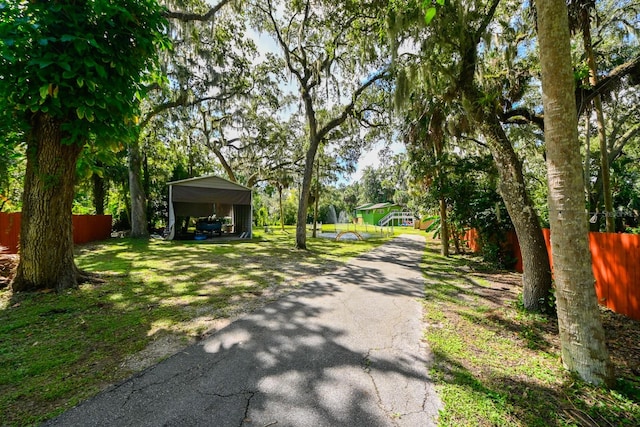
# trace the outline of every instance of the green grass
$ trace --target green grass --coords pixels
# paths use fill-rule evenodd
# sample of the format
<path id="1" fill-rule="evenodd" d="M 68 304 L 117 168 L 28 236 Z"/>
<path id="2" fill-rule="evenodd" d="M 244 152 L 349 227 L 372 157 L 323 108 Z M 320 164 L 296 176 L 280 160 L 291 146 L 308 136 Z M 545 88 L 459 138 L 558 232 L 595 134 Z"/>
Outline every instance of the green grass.
<path id="1" fill-rule="evenodd" d="M 478 291 L 478 287 L 488 287 L 488 281 L 469 276 L 478 266 L 471 259 L 463 257 L 444 258 L 437 254 L 437 243 L 430 242 L 423 261 L 426 286 L 424 304 L 427 327 L 425 337 L 436 359 L 431 373 L 444 406 L 440 413 L 439 426 L 631 426 L 640 425 L 640 396 L 634 386 L 639 378 L 620 378 L 618 389 L 610 391 L 588 385 L 572 377 L 562 368 L 557 341 L 557 327 L 554 319 L 539 315 L 526 313 L 519 309 L 516 301 L 506 304 L 490 306 Z"/>
<path id="2" fill-rule="evenodd" d="M 294 231 L 289 229 L 289 235 L 276 231 L 270 234 L 256 233 L 254 240 L 211 244 L 192 241 L 177 242 L 116 239 L 77 248 L 76 261 L 80 268 L 101 274 L 105 282 L 98 285 L 82 285 L 79 289 L 59 294 L 51 293 L 13 294 L 7 289 L 0 291 L 0 425 L 33 425 L 58 414 L 96 393 L 108 385 L 121 380 L 133 373 L 126 363 L 127 357 L 142 350 L 152 341 L 168 334 L 183 340 L 185 345 L 205 332 L 214 320 L 248 310 L 269 300 L 269 292 L 275 289 L 291 289 L 384 242 L 385 238 L 338 242 L 327 239 L 308 239 L 308 252 L 294 249 Z"/>

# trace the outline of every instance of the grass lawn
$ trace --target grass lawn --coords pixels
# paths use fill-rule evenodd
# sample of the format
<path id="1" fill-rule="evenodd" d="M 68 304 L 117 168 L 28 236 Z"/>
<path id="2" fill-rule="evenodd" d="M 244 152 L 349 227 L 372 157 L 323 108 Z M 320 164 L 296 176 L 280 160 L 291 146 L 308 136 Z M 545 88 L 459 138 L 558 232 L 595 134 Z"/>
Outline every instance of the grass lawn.
<path id="1" fill-rule="evenodd" d="M 616 389 L 610 391 L 587 385 L 566 373 L 561 365 L 556 318 L 526 313 L 518 307 L 518 296 L 521 292 L 520 277 L 517 273 L 488 272 L 470 256 L 440 257 L 438 243 L 431 241 L 428 245 L 423 264 L 426 279 L 425 318 L 427 325 L 425 337 L 436 359 L 432 372 L 438 393 L 445 405 L 440 417 L 440 426 L 640 426 L 640 354 L 639 350 L 640 323 L 603 309 L 602 313 L 608 344 L 618 377 Z"/>
<path id="2" fill-rule="evenodd" d="M 8 289 L 0 290 L 0 425 L 28 425 L 37 424 L 73 406 L 104 388 L 165 357 L 203 336 L 206 331 L 224 326 L 224 319 L 248 311 L 309 280 L 384 242 L 386 238 L 374 238 L 364 241 L 335 241 L 328 239 L 308 239 L 309 253 L 294 249 L 294 230 L 289 227 L 288 234 L 277 231 L 267 234 L 256 233 L 254 240 L 223 243 L 119 239 L 77 247 L 76 262 L 83 269 L 101 274 L 105 282 L 99 285 L 83 285 L 78 289 L 61 294 L 39 293 L 13 295 Z"/>

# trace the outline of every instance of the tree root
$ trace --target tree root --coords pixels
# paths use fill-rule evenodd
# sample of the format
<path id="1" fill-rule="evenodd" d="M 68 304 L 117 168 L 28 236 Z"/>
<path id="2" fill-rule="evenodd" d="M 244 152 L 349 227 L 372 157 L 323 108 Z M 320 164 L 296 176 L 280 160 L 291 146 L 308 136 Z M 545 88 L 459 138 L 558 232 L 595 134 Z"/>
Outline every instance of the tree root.
<path id="1" fill-rule="evenodd" d="M 107 283 L 104 279 L 102 279 L 100 274 L 79 269 L 80 268 L 76 267 L 76 276 L 78 284 L 82 284 L 86 283 L 95 285 Z"/>

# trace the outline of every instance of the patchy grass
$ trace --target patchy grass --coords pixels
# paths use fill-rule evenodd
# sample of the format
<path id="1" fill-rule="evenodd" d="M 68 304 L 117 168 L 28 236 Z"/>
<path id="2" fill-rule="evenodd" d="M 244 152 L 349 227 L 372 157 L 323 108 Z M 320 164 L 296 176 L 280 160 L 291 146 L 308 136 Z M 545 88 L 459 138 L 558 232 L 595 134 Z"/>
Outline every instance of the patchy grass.
<path id="1" fill-rule="evenodd" d="M 77 263 L 83 269 L 101 274 L 106 283 L 99 285 L 82 285 L 79 289 L 59 294 L 52 293 L 12 294 L 8 289 L 0 290 L 0 425 L 33 425 L 59 414 L 110 385 L 159 360 L 200 337 L 212 328 L 224 326 L 221 320 L 253 309 L 324 272 L 332 270 L 348 260 L 381 244 L 385 239 L 337 242 L 327 239 L 308 239 L 309 252 L 294 250 L 294 232 L 288 234 L 277 232 L 261 236 L 257 234 L 254 240 L 225 243 L 148 241 L 121 239 L 79 247 L 76 256 Z M 163 343 L 168 347 L 145 354 L 143 349 L 156 348 Z M 144 353 L 143 362 L 135 358 Z"/>
<path id="2" fill-rule="evenodd" d="M 489 273 L 470 257 L 441 258 L 436 242 L 430 242 L 423 261 L 426 283 L 425 312 L 427 327 L 425 337 L 433 351 L 436 361 L 432 374 L 444 405 L 438 424 L 447 426 L 640 426 L 640 390 L 638 338 L 640 334 L 640 323 L 603 310 L 603 319 L 608 335 L 608 345 L 618 373 L 618 388 L 612 391 L 588 385 L 570 376 L 561 366 L 556 319 L 544 316 L 526 313 L 518 308 L 517 300 L 520 290 L 520 276 L 514 273 Z"/>

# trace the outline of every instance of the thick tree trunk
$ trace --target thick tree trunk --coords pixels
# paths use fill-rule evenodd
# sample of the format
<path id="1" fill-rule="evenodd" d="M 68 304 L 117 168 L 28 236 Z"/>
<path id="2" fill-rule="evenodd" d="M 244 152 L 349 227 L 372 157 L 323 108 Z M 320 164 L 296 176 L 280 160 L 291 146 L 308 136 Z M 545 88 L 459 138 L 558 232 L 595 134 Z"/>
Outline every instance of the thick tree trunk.
<path id="1" fill-rule="evenodd" d="M 63 137 L 59 122 L 46 115 L 38 114 L 33 122 L 32 134 L 28 142 L 27 163 L 24 186 L 20 243 L 20 260 L 12 287 L 14 292 L 52 289 L 61 290 L 78 287 L 78 271 L 74 262 L 72 227 L 72 209 L 77 159 L 82 149 L 81 145 L 68 145 L 60 143 Z"/>
<path id="2" fill-rule="evenodd" d="M 306 152 L 305 163 L 302 186 L 300 193 L 299 203 L 297 215 L 296 234 L 296 248 L 306 250 L 306 225 L 309 196 L 311 191 L 312 177 L 314 168 L 313 167 L 320 142 L 318 135 L 318 124 L 315 113 L 311 96 L 307 89 L 303 88 L 301 96 L 305 106 L 305 110 L 309 134 L 309 147 Z"/>
<path id="3" fill-rule="evenodd" d="M 311 189 L 313 170 L 313 166 L 319 143 L 320 142 L 311 137 L 309 149 L 307 150 L 305 164 L 302 187 L 300 193 L 299 203 L 297 215 L 296 234 L 296 248 L 301 249 L 307 249 L 306 242 L 306 225 L 308 206 L 309 197 Z"/>
<path id="4" fill-rule="evenodd" d="M 613 374 L 607 350 L 596 297 L 589 247 L 587 221 L 582 194 L 583 188 L 578 136 L 573 74 L 566 2 L 551 0 L 537 0 L 538 30 L 542 76 L 545 133 L 549 194 L 549 211 L 559 327 L 562 358 L 565 367 L 586 381 L 595 384 L 611 384 Z"/>
<path id="5" fill-rule="evenodd" d="M 141 177 L 142 169 L 142 158 L 140 150 L 138 138 L 134 138 L 129 147 L 129 182 L 131 201 L 131 237 L 138 238 L 149 238 L 146 209 L 146 197 Z"/>
<path id="6" fill-rule="evenodd" d="M 463 95 L 467 98 L 467 112 L 484 136 L 491 152 L 500 177 L 498 189 L 514 226 L 521 250 L 523 267 L 523 305 L 527 310 L 540 312 L 549 311 L 552 282 L 549 259 L 544 238 L 537 214 L 534 209 L 526 188 L 521 163 L 514 150 L 497 117 L 485 111 L 478 102 L 479 96 L 472 88 L 468 87 Z"/>
<path id="7" fill-rule="evenodd" d="M 520 161 L 497 119 L 493 124 L 485 123 L 483 127 L 495 162 L 498 167 L 500 177 L 499 190 L 515 229 L 521 250 L 523 267 L 523 304 L 526 309 L 532 311 L 549 311 L 552 282 L 548 252 L 537 214 L 527 192 Z"/>

